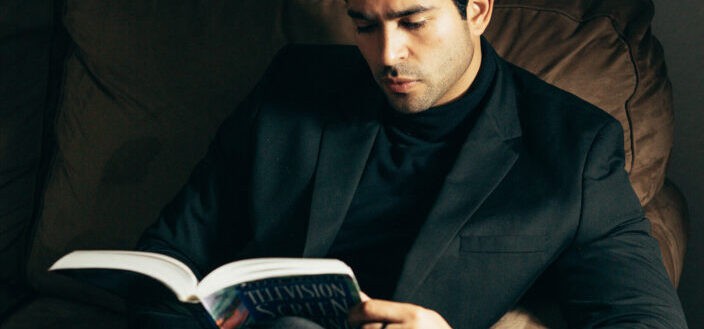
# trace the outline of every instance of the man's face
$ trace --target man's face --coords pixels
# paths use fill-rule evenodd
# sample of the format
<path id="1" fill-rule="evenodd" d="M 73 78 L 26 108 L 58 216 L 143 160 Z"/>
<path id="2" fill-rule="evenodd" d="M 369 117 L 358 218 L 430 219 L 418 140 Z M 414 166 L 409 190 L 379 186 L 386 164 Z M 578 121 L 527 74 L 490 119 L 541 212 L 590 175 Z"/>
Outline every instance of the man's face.
<path id="1" fill-rule="evenodd" d="M 459 97 L 467 90 L 476 74 L 470 67 L 475 48 L 467 21 L 463 19 L 452 0 L 348 0 L 348 12 L 357 27 L 356 43 L 392 107 L 399 112 L 410 113 L 420 112 L 432 107 L 447 103 Z"/>

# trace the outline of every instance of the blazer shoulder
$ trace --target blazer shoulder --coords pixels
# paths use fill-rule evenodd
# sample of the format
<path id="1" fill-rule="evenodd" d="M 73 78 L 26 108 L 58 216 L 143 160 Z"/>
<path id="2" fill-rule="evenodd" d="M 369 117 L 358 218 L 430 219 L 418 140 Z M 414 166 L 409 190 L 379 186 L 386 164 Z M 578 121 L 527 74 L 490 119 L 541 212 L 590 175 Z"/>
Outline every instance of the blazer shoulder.
<path id="1" fill-rule="evenodd" d="M 594 135 L 605 126 L 617 124 L 620 128 L 620 123 L 612 116 L 605 111 L 571 93 L 544 81 L 535 75 L 513 64 L 506 62 L 513 74 L 517 92 L 517 104 L 522 123 L 522 129 L 529 131 L 539 129 L 550 134 L 571 132 L 573 134 L 579 134 L 582 140 L 585 134 Z"/>
<path id="2" fill-rule="evenodd" d="M 619 122 L 608 113 L 570 93 L 548 83 L 523 69 L 507 63 L 507 68 L 512 74 L 512 86 L 515 90 L 516 108 L 521 131 L 521 147 L 526 159 L 533 159 L 537 167 L 550 168 L 545 172 L 551 172 L 565 179 L 571 180 L 577 177 L 583 177 L 589 159 L 596 166 L 615 160 L 623 164 L 624 158 L 623 129 Z M 594 144 L 600 141 L 599 152 L 604 152 L 604 157 L 594 157 Z M 599 159 L 604 161 L 597 164 Z"/>

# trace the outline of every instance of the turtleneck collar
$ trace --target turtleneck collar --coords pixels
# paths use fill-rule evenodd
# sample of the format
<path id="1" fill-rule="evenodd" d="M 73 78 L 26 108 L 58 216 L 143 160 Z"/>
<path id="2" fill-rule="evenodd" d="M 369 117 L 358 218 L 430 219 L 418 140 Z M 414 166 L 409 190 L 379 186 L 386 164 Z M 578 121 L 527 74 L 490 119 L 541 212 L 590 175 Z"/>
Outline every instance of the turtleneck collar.
<path id="1" fill-rule="evenodd" d="M 490 46 L 483 37 L 481 41 L 482 59 L 478 73 L 468 90 L 459 98 L 449 103 L 442 105 L 417 113 L 408 114 L 395 111 L 390 106 L 386 106 L 383 112 L 384 125 L 393 143 L 412 144 L 427 142 L 435 143 L 445 141 L 453 135 L 467 118 L 480 106 L 491 86 L 496 72 L 496 61 L 494 52 L 489 50 Z"/>

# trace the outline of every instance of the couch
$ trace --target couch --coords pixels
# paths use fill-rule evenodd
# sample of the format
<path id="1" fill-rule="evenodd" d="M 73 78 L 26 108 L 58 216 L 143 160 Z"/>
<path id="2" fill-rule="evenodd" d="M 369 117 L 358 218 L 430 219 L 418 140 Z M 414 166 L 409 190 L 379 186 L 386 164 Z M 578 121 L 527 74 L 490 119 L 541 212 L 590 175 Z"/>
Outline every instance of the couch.
<path id="1" fill-rule="evenodd" d="M 42 328 L 125 328 L 124 299 L 45 269 L 64 253 L 78 249 L 132 249 L 141 231 L 155 219 L 161 207 L 172 198 L 204 152 L 217 127 L 251 89 L 277 50 L 287 43 L 353 43 L 353 33 L 341 0 L 214 0 L 210 1 L 70 0 L 7 0 L 0 3 L 0 246 L 0 329 Z M 686 242 L 686 204 L 676 187 L 665 176 L 673 135 L 672 97 L 662 49 L 649 28 L 654 9 L 650 0 L 574 1 L 540 0 L 497 0 L 487 37 L 501 56 L 607 111 L 623 124 L 627 171 L 661 248 L 665 267 L 675 287 L 681 274 Z M 559 312 L 547 302 L 527 298 L 497 324 L 496 328 L 536 328 L 559 326 Z"/>

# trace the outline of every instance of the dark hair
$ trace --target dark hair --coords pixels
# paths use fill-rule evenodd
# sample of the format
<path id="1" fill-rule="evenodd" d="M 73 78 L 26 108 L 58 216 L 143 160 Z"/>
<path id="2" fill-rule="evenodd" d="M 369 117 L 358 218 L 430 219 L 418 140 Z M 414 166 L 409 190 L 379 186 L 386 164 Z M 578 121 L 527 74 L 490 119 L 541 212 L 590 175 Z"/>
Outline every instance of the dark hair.
<path id="1" fill-rule="evenodd" d="M 468 1 L 469 0 L 453 0 L 454 3 L 458 9 L 462 18 L 466 19 L 466 9 Z"/>
<path id="2" fill-rule="evenodd" d="M 466 9 L 468 1 L 469 0 L 452 0 L 453 2 L 456 6 L 457 7 L 460 14 L 463 19 L 466 19 Z"/>

